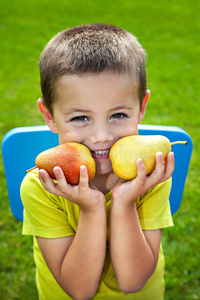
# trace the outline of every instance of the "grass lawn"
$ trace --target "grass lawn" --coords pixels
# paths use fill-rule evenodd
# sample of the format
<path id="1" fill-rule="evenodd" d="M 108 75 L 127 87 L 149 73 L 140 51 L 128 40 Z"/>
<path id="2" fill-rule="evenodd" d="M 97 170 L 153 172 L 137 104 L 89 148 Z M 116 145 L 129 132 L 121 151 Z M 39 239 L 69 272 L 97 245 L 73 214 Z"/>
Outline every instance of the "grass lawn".
<path id="1" fill-rule="evenodd" d="M 81 24 L 101 22 L 118 25 L 135 34 L 147 52 L 147 64 L 148 86 L 151 92 L 151 97 L 143 123 L 152 124 L 172 125 L 180 127 L 189 133 L 193 140 L 194 149 L 181 207 L 174 217 L 174 227 L 163 231 L 163 244 L 166 261 L 166 270 L 165 274 L 166 286 L 165 300 L 181 300 L 200 299 L 200 244 L 198 234 L 200 225 L 199 210 L 200 186 L 199 172 L 200 166 L 200 125 L 199 110 L 200 102 L 198 94 L 200 62 L 199 58 L 200 48 L 200 23 L 199 18 L 200 2 L 192 0 L 153 1 L 145 0 L 86 0 L 78 0 L 74 1 L 66 0 L 14 0 L 10 1 L 0 0 L 0 34 L 1 38 L 0 49 L 0 142 L 7 131 L 15 127 L 45 124 L 38 110 L 35 101 L 41 96 L 39 82 L 38 58 L 45 45 L 53 35 L 65 28 Z M 10 213 L 2 160 L 0 156 L 0 287 L 1 300 L 20 299 L 26 299 L 33 300 L 37 299 L 34 274 L 34 266 L 32 254 L 32 238 L 21 235 L 22 224 L 14 219 Z"/>

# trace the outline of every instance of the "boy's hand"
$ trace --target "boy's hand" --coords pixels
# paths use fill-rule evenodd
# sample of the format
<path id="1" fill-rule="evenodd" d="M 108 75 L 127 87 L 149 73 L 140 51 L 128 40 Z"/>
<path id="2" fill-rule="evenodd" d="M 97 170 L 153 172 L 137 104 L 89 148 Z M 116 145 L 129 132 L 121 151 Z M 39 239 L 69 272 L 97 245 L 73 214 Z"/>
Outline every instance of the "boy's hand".
<path id="1" fill-rule="evenodd" d="M 88 183 L 88 175 L 86 166 L 80 166 L 80 177 L 79 184 L 73 186 L 67 183 L 66 179 L 61 168 L 56 166 L 53 171 L 56 177 L 56 182 L 53 181 L 47 172 L 43 169 L 39 170 L 39 176 L 42 186 L 43 184 L 44 189 L 51 193 L 56 195 L 61 196 L 72 202 L 77 204 L 81 209 L 82 211 L 93 212 L 97 209 L 105 206 L 105 196 L 99 190 L 91 189 Z"/>
<path id="2" fill-rule="evenodd" d="M 146 170 L 142 160 L 138 159 L 136 163 L 137 165 L 137 169 L 138 173 L 136 178 L 130 181 L 124 181 L 120 179 L 119 180 L 113 189 L 112 194 L 112 198 L 115 201 L 121 202 L 121 204 L 131 204 L 135 202 L 138 197 L 145 193 L 153 187 L 158 184 L 170 178 L 173 172 L 174 168 L 174 156 L 173 152 L 170 152 L 167 157 L 166 162 L 163 161 L 163 156 L 161 152 L 156 153 L 156 167 L 154 172 L 146 177 Z"/>

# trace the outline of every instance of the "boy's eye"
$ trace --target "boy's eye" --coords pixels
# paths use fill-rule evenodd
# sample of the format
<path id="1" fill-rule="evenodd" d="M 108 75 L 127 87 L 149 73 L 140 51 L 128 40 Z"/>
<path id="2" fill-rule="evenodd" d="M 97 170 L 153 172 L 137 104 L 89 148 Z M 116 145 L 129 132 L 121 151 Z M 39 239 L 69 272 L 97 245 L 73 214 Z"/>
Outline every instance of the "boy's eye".
<path id="1" fill-rule="evenodd" d="M 71 122 L 72 121 L 77 122 L 82 122 L 90 120 L 87 118 L 89 117 L 82 115 L 84 116 L 79 116 L 72 118 Z"/>
<path id="2" fill-rule="evenodd" d="M 127 115 L 123 113 L 116 113 L 112 115 L 111 118 L 112 119 L 118 119 L 127 117 Z"/>

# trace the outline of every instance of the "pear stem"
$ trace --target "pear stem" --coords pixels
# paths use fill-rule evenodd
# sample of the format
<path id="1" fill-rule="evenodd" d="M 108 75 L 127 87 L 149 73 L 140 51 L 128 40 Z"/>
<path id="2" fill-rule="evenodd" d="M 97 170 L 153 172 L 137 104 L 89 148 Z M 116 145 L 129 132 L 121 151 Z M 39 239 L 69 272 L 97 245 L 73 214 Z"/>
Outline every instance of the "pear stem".
<path id="1" fill-rule="evenodd" d="M 37 168 L 37 166 L 31 168 L 27 170 L 26 169 L 26 173 L 27 173 Z"/>
<path id="2" fill-rule="evenodd" d="M 171 145 L 180 144 L 186 145 L 188 142 L 186 141 L 175 141 L 177 142 L 172 142 Z"/>

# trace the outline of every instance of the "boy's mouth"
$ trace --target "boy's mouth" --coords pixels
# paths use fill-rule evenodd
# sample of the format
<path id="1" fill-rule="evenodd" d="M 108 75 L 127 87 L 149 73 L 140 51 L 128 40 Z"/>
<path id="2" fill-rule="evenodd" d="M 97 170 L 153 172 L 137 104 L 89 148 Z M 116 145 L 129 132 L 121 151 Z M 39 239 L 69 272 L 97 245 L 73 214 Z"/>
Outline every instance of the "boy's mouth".
<path id="1" fill-rule="evenodd" d="M 109 155 L 110 149 L 106 149 L 108 150 L 101 150 L 95 151 L 91 151 L 93 158 L 100 159 L 100 158 L 104 158 L 104 159 L 109 157 Z"/>

